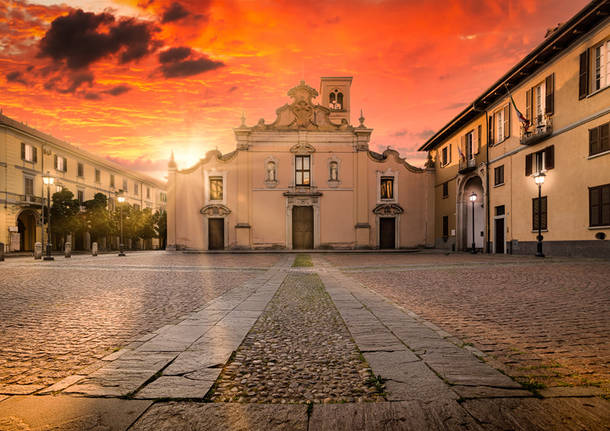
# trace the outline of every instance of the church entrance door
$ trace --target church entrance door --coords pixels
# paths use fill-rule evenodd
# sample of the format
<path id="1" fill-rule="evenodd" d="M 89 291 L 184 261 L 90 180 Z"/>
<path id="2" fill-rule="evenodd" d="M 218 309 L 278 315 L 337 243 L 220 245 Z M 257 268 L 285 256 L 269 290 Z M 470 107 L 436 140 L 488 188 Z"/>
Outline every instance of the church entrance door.
<path id="1" fill-rule="evenodd" d="M 391 217 L 383 217 L 379 219 L 380 225 L 380 249 L 395 249 L 395 218 Z"/>
<path id="2" fill-rule="evenodd" d="M 293 249 L 313 249 L 313 232 L 314 228 L 313 217 L 313 206 L 294 206 L 292 210 L 292 237 Z"/>
<path id="3" fill-rule="evenodd" d="M 208 249 L 211 250 L 224 250 L 224 218 L 208 218 L 208 236 L 209 240 Z"/>

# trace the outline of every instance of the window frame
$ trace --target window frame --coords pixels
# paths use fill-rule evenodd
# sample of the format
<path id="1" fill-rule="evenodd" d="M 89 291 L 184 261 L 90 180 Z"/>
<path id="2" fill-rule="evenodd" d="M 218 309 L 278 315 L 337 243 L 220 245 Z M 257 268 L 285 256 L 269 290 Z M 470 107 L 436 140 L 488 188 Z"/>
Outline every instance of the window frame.
<path id="1" fill-rule="evenodd" d="M 220 175 L 210 175 L 208 178 L 209 200 L 211 202 L 222 202 L 224 199 L 224 177 Z M 220 191 L 219 198 L 213 195 L 213 190 L 212 183 L 220 183 Z"/>
<path id="2" fill-rule="evenodd" d="M 96 168 L 95 167 L 94 178 L 96 183 L 101 183 L 101 170 Z"/>
<path id="3" fill-rule="evenodd" d="M 442 237 L 446 239 L 449 237 L 449 216 L 447 215 L 443 215 L 442 218 Z"/>
<path id="4" fill-rule="evenodd" d="M 496 187 L 504 185 L 504 164 L 501 165 L 496 167 L 494 167 L 494 187 Z M 501 181 L 499 181 L 499 180 L 501 176 Z"/>
<path id="5" fill-rule="evenodd" d="M 77 177 L 82 178 L 84 177 L 84 164 L 80 162 L 77 162 Z"/>
<path id="6" fill-rule="evenodd" d="M 29 163 L 33 163 L 33 164 L 37 163 L 37 147 L 31 144 L 30 144 L 23 142 L 21 144 L 22 147 L 21 160 Z"/>
<path id="7" fill-rule="evenodd" d="M 608 211 L 608 216 L 606 221 L 604 218 L 604 206 L 608 206 L 610 208 L 610 184 L 605 184 L 588 188 L 589 192 L 589 228 L 610 226 L 610 209 Z M 599 194 L 599 200 L 597 205 L 595 205 L 596 209 L 598 218 L 598 223 L 593 223 L 593 214 L 594 214 L 592 202 L 592 197 L 594 192 Z M 605 187 L 607 190 L 607 202 L 604 201 L 604 191 Z"/>
<path id="8" fill-rule="evenodd" d="M 610 152 L 610 122 L 602 124 L 588 130 L 589 136 L 589 157 L 594 156 L 605 153 Z M 605 150 L 603 146 L 602 136 L 602 132 L 605 128 L 605 139 L 606 147 Z M 593 152 L 593 147 L 594 143 L 598 146 L 598 151 Z"/>
<path id="9" fill-rule="evenodd" d="M 387 175 L 383 175 L 380 177 L 379 186 L 379 192 L 380 200 L 383 201 L 394 201 L 395 199 L 395 177 L 393 176 Z M 391 196 L 387 197 L 384 197 L 384 190 L 388 190 L 383 188 L 383 184 L 389 182 L 390 182 L 391 186 L 390 188 L 390 192 Z"/>
<path id="10" fill-rule="evenodd" d="M 449 191 L 448 189 L 449 181 L 445 181 L 447 182 L 442 183 L 442 199 L 447 199 L 449 196 Z"/>
<path id="11" fill-rule="evenodd" d="M 115 176 L 114 174 L 110 174 L 109 181 L 109 183 L 110 187 L 115 188 Z"/>
<path id="12" fill-rule="evenodd" d="M 34 179 L 35 178 L 30 175 L 24 175 L 24 181 L 23 179 L 24 189 L 24 195 L 27 196 L 34 196 Z M 30 188 L 30 192 L 28 194 L 28 188 Z M 28 183 L 30 183 L 30 187 L 28 187 Z"/>
<path id="13" fill-rule="evenodd" d="M 300 187 L 310 187 L 312 182 L 311 173 L 311 155 L 296 155 L 294 160 L 295 164 L 295 186 Z M 307 179 L 308 183 L 305 183 L 305 174 L 307 174 Z M 305 161 L 307 161 L 307 168 L 305 168 Z M 299 166 L 299 160 L 300 162 L 300 169 Z M 298 180 L 300 175 L 300 181 Z"/>

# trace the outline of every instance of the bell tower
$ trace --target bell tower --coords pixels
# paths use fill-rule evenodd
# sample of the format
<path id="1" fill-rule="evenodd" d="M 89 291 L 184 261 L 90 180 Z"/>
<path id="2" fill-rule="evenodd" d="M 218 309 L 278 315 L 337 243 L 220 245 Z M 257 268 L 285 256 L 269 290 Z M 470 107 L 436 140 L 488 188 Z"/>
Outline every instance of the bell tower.
<path id="1" fill-rule="evenodd" d="M 350 124 L 350 90 L 352 79 L 352 77 L 322 77 L 320 87 L 320 105 L 321 105 L 331 110 L 329 117 L 334 123 L 340 123 L 344 119 Z"/>

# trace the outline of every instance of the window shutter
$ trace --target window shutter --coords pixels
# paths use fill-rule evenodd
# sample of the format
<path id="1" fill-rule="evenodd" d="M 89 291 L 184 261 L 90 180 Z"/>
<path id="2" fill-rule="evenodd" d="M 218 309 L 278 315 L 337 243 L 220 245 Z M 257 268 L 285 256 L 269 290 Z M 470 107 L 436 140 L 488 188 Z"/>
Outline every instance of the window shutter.
<path id="1" fill-rule="evenodd" d="M 54 168 L 57 169 L 58 167 L 58 157 L 55 153 L 54 158 Z"/>
<path id="2" fill-rule="evenodd" d="M 592 155 L 596 154 L 600 152 L 601 152 L 599 144 L 599 132 L 600 128 L 596 127 L 592 129 L 589 129 L 589 154 Z"/>
<path id="3" fill-rule="evenodd" d="M 609 136 L 610 128 L 610 123 L 607 123 L 602 125 L 598 127 L 599 133 L 599 151 L 602 152 L 610 150 L 610 140 Z"/>
<path id="4" fill-rule="evenodd" d="M 67 158 L 64 157 L 63 160 L 63 171 L 66 172 L 67 172 Z"/>
<path id="5" fill-rule="evenodd" d="M 549 170 L 554 168 L 554 145 L 551 145 L 544 150 L 545 164 L 545 170 Z"/>
<path id="6" fill-rule="evenodd" d="M 493 115 L 488 118 L 488 146 L 493 146 L 494 144 L 494 115 Z"/>
<path id="7" fill-rule="evenodd" d="M 532 110 L 532 95 L 533 89 L 531 89 L 526 92 L 526 112 L 525 114 L 526 118 L 530 121 L 530 125 L 532 122 L 532 117 L 533 119 Z"/>
<path id="8" fill-rule="evenodd" d="M 504 137 L 505 139 L 509 137 L 510 137 L 510 104 L 507 104 L 504 109 Z"/>
<path id="9" fill-rule="evenodd" d="M 481 136 L 481 126 L 479 125 L 475 130 L 474 134 L 474 138 L 473 147 L 475 154 L 479 154 L 480 150 Z"/>
<path id="10" fill-rule="evenodd" d="M 579 100 L 587 96 L 589 89 L 589 51 L 587 48 L 580 56 L 580 60 L 579 83 Z"/>
<path id="11" fill-rule="evenodd" d="M 37 148 L 35 147 L 32 148 L 33 154 L 33 162 L 36 163 L 37 163 Z"/>
<path id="12" fill-rule="evenodd" d="M 525 163 L 525 174 L 526 176 L 530 176 L 532 173 L 532 160 L 533 154 L 529 154 L 526 156 Z"/>
<path id="13" fill-rule="evenodd" d="M 452 144 L 450 144 L 449 147 L 448 153 L 449 151 L 448 158 L 448 163 L 451 163 L 452 159 Z"/>
<path id="14" fill-rule="evenodd" d="M 545 84 L 546 99 L 545 102 L 545 113 L 551 116 L 554 112 L 554 73 L 546 77 Z"/>
<path id="15" fill-rule="evenodd" d="M 25 143 L 21 143 L 21 159 L 24 160 L 25 160 Z"/>

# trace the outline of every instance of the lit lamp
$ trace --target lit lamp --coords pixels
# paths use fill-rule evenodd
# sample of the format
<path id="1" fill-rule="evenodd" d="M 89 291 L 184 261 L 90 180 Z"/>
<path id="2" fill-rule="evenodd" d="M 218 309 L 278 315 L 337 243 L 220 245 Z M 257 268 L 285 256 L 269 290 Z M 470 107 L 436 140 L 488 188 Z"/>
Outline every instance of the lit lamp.
<path id="1" fill-rule="evenodd" d="M 123 244 L 123 209 L 122 211 L 123 205 L 122 205 L 125 201 L 125 197 L 121 195 L 120 194 L 117 198 L 118 203 L 119 201 L 120 213 L 120 239 L 119 252 L 118 256 L 125 256 L 125 254 L 123 250 L 124 245 Z"/>
<path id="2" fill-rule="evenodd" d="M 542 220 L 542 212 L 541 189 L 542 185 L 545 180 L 545 174 L 542 172 L 540 172 L 534 176 L 535 183 L 538 185 L 538 227 L 537 244 L 537 248 L 536 257 L 545 257 L 542 251 L 542 243 L 543 237 L 541 232 L 542 228 L 541 224 Z"/>
<path id="3" fill-rule="evenodd" d="M 47 261 L 51 261 L 55 259 L 51 256 L 51 217 L 50 210 L 51 206 L 50 197 L 50 189 L 54 182 L 54 179 L 47 170 L 47 174 L 43 176 L 43 182 L 47 187 L 47 235 L 46 250 L 46 254 L 43 259 Z"/>
<path id="4" fill-rule="evenodd" d="M 477 194 L 473 191 L 469 198 L 472 204 L 472 251 L 470 251 L 474 254 L 476 253 L 475 242 L 475 203 L 477 199 Z"/>

